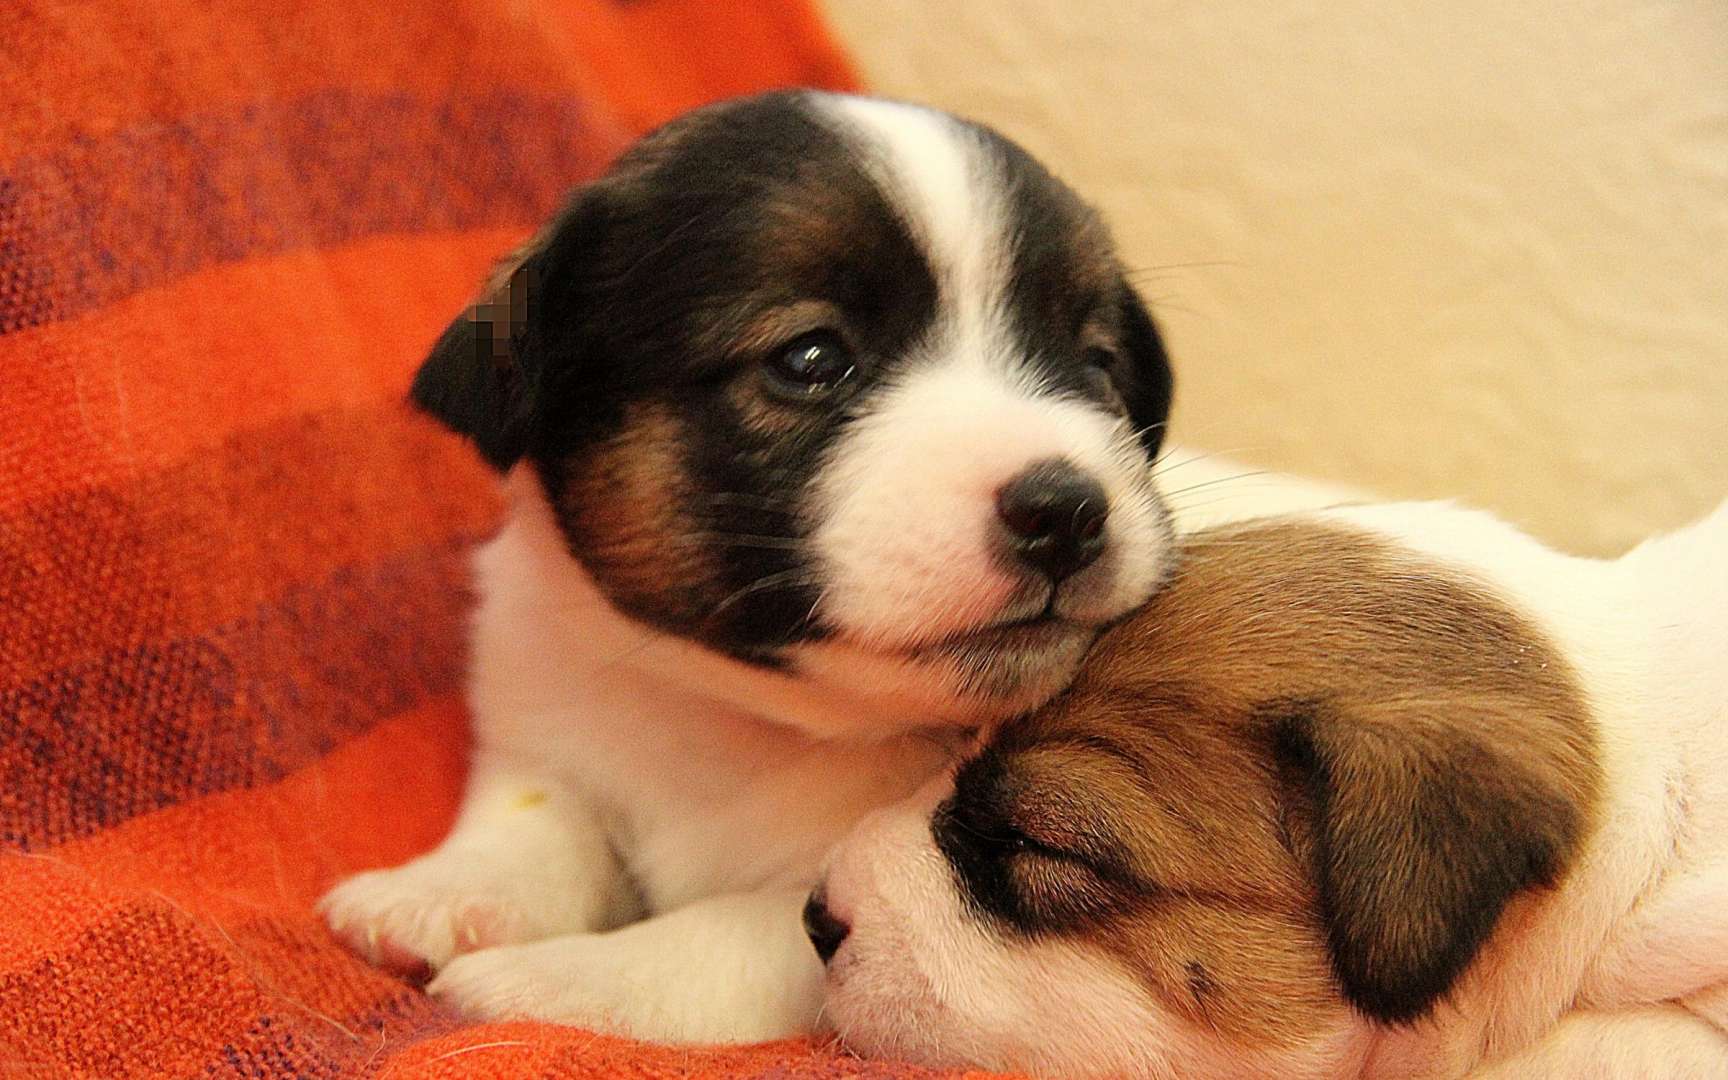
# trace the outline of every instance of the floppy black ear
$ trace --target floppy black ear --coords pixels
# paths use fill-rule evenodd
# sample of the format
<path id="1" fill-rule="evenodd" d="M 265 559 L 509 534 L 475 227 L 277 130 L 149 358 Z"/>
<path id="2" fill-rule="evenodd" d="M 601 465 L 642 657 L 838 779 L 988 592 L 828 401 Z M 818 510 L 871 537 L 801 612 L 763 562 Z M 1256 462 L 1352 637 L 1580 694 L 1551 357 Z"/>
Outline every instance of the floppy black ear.
<path id="1" fill-rule="evenodd" d="M 1124 349 L 1129 359 L 1132 383 L 1126 387 L 1125 396 L 1131 419 L 1149 455 L 1155 456 L 1164 438 L 1173 395 L 1173 374 L 1161 337 L 1147 309 L 1131 287 L 1123 285 L 1120 303 L 1120 322 Z"/>
<path id="2" fill-rule="evenodd" d="M 525 454 L 534 416 L 534 372 L 523 347 L 524 333 L 536 283 L 538 258 L 531 255 L 526 258 L 513 257 L 514 267 L 495 276 L 480 299 L 447 327 L 416 374 L 409 395 L 414 404 L 473 442 L 488 463 L 503 472 Z"/>
<path id="3" fill-rule="evenodd" d="M 1390 1023 L 1412 1022 L 1426 1014 L 1449 992 L 1495 927 L 1505 907 L 1521 889 L 1554 884 L 1584 837 L 1589 763 L 1572 758 L 1577 746 L 1548 745 L 1514 716 L 1486 715 L 1481 724 L 1409 714 L 1409 707 L 1389 706 L 1387 715 L 1338 716 L 1323 706 L 1302 706 L 1274 720 L 1272 734 L 1280 765 L 1312 804 L 1314 870 L 1336 976 L 1346 999 L 1369 1018 Z"/>

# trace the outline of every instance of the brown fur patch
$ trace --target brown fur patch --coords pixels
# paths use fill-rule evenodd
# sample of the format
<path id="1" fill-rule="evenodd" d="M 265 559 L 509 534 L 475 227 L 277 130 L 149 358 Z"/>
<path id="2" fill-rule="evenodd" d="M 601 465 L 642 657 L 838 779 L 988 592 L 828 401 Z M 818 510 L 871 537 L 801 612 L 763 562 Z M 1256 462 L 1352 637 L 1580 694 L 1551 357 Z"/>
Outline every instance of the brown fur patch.
<path id="1" fill-rule="evenodd" d="M 578 557 L 622 610 L 649 621 L 700 619 L 720 601 L 718 577 L 703 539 L 703 524 L 690 510 L 693 485 L 683 459 L 689 439 L 676 413 L 665 405 L 639 404 L 630 408 L 615 435 L 566 465 L 559 506 Z"/>
<path id="2" fill-rule="evenodd" d="M 1312 1035 L 1346 1000 L 1370 1016 L 1397 1021 L 1420 1015 L 1452 985 L 1514 894 L 1558 879 L 1588 831 L 1600 782 L 1590 717 L 1569 667 L 1521 617 L 1465 576 L 1412 557 L 1365 533 L 1312 523 L 1282 522 L 1210 531 L 1187 540 L 1175 580 L 1139 614 L 1100 639 L 1069 694 L 1001 733 L 994 748 L 1015 827 L 1040 844 L 1080 859 L 1023 858 L 1014 883 L 1046 931 L 1078 937 L 1115 956 L 1165 1007 L 1233 1039 L 1287 1045 Z"/>

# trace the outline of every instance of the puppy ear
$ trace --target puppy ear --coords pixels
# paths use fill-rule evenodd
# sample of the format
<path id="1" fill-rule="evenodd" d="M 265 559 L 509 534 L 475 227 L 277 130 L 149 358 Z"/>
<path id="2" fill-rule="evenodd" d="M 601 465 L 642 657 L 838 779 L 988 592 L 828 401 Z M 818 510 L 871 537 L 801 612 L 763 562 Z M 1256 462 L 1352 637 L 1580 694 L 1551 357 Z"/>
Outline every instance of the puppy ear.
<path id="1" fill-rule="evenodd" d="M 1311 804 L 1313 868 L 1336 975 L 1346 1000 L 1371 1019 L 1394 1024 L 1419 1020 L 1449 992 L 1493 930 L 1506 906 L 1522 889 L 1555 884 L 1586 831 L 1593 767 L 1587 750 L 1576 740 L 1529 723 L 1503 707 L 1488 706 L 1481 715 L 1440 715 L 1448 704 L 1436 702 L 1340 716 L 1324 706 L 1297 706 L 1273 719 L 1272 738 L 1281 769 Z M 1468 713 L 1472 703 L 1459 702 L 1452 707 Z"/>
<path id="2" fill-rule="evenodd" d="M 1164 438 L 1173 395 L 1173 374 L 1161 337 L 1146 307 L 1132 288 L 1124 284 L 1119 302 L 1122 341 L 1129 362 L 1131 383 L 1125 389 L 1125 397 L 1131 419 L 1149 456 L 1155 456 Z"/>
<path id="3" fill-rule="evenodd" d="M 504 260 L 482 291 L 480 299 L 446 328 L 415 376 L 409 395 L 414 404 L 473 442 L 487 462 L 500 471 L 507 470 L 526 453 L 535 410 L 535 373 L 524 348 L 525 332 L 538 281 L 537 243 L 533 242 Z"/>

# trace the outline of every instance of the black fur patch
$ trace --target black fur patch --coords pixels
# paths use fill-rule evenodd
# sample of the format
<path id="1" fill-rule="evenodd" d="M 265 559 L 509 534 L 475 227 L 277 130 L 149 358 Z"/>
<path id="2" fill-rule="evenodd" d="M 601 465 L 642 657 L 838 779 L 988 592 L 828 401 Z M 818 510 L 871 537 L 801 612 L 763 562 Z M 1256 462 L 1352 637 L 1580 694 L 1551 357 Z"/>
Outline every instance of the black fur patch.
<path id="1" fill-rule="evenodd" d="M 988 751 L 967 761 L 957 771 L 954 790 L 932 813 L 931 832 L 935 845 L 947 861 L 964 900 L 974 910 L 1010 928 L 1027 929 L 1031 919 L 1010 876 L 1010 861 L 1021 853 L 1024 840 L 1010 828 L 1000 797 L 1001 767 L 995 755 Z"/>
<path id="2" fill-rule="evenodd" d="M 1107 395 L 1118 400 L 1126 410 L 1149 456 L 1156 454 L 1163 438 L 1173 394 L 1172 372 L 1162 341 L 1144 304 L 1129 285 L 1115 257 L 1111 240 L 1099 215 L 1025 151 L 992 130 L 974 125 L 990 148 L 1005 181 L 1013 236 L 1009 309 L 1026 355 L 1051 384 L 1083 397 L 1100 397 L 1098 371 L 1087 351 L 1105 344 Z"/>

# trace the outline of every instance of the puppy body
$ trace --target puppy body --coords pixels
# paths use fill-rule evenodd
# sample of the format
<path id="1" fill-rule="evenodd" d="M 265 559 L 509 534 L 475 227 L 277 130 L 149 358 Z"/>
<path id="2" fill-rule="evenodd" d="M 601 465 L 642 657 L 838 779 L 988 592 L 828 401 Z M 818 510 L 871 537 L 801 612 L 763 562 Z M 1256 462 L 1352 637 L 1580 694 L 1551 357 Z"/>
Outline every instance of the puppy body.
<path id="1" fill-rule="evenodd" d="M 581 567 L 564 555 L 561 537 L 531 476 L 512 480 L 515 509 L 505 530 L 476 557 L 478 591 L 472 694 L 477 759 L 463 824 L 483 814 L 473 849 L 455 836 L 431 858 L 442 863 L 452 848 L 466 852 L 461 892 L 467 904 L 492 895 L 497 913 L 465 909 L 461 918 L 487 935 L 474 943 L 452 942 L 434 991 L 478 1013 L 534 1015 L 618 1027 L 667 1038 L 768 1038 L 806 1028 L 819 993 L 819 969 L 796 930 L 798 909 L 825 852 L 863 813 L 904 796 L 952 757 L 958 729 L 889 727 L 870 739 L 824 737 L 827 727 L 871 717 L 885 705 L 750 671 L 683 639 L 646 630 L 614 611 Z M 526 929 L 486 926 L 513 913 L 557 920 Z M 484 948 L 450 965 L 463 947 L 530 937 L 558 942 Z M 746 964 L 781 973 L 774 979 L 749 979 Z"/>
<path id="2" fill-rule="evenodd" d="M 506 477 L 508 522 L 477 556 L 472 682 L 475 747 L 468 793 L 449 839 L 422 859 L 341 883 L 322 905 L 333 928 L 371 958 L 399 969 L 436 968 L 430 991 L 471 1014 L 546 1018 L 670 1040 L 760 1039 L 808 1030 L 819 1006 L 821 970 L 798 929 L 798 909 L 827 849 L 865 810 L 900 799 L 939 770 L 971 729 L 1034 706 L 1063 688 L 1095 633 L 1142 602 L 1168 574 L 1169 525 L 1150 473 L 1169 403 L 1169 371 L 1152 322 L 1126 282 L 1096 215 L 1024 153 L 993 132 L 926 109 L 832 95 L 792 92 L 712 106 L 646 137 L 502 268 L 473 312 L 448 328 L 415 382 L 415 402 L 473 442 Z"/>
<path id="3" fill-rule="evenodd" d="M 825 900 L 851 931 L 830 965 L 828 1011 L 847 1040 L 865 1051 L 1070 1075 L 1459 1077 L 1728 1076 L 1728 509 L 1609 563 L 1561 556 L 1485 515 L 1437 504 L 1395 504 L 1315 512 L 1194 535 L 1174 583 L 1133 620 L 1103 639 L 1069 694 L 1001 732 L 981 756 L 900 807 L 873 815 L 838 851 Z"/>

